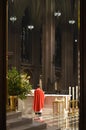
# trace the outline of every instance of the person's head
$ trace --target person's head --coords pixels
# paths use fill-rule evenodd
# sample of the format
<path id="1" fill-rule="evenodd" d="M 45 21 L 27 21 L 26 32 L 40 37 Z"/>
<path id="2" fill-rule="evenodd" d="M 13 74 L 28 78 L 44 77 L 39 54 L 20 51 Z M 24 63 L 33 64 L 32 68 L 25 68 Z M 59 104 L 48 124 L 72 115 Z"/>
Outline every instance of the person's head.
<path id="1" fill-rule="evenodd" d="M 40 88 L 40 86 L 41 85 L 37 84 L 37 88 Z"/>

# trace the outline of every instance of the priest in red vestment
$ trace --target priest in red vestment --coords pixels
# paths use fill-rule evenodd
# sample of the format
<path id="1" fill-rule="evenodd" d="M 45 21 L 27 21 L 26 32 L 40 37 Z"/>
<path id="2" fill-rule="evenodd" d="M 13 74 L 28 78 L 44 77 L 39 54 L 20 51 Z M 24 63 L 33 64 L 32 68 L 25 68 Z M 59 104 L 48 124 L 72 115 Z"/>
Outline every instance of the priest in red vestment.
<path id="1" fill-rule="evenodd" d="M 35 114 L 41 115 L 42 114 L 42 110 L 44 106 L 44 93 L 42 89 L 41 89 L 39 85 L 37 85 L 37 87 L 34 92 L 34 100 L 33 107 Z"/>

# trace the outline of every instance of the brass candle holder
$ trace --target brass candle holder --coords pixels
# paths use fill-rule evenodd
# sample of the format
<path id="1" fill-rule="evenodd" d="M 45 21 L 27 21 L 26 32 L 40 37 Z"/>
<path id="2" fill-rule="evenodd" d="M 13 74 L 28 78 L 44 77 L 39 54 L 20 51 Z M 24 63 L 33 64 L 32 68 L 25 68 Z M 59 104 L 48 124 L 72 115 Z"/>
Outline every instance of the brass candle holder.
<path id="1" fill-rule="evenodd" d="M 74 100 L 69 100 L 69 115 L 73 115 L 78 114 L 79 110 L 78 104 L 79 100 L 76 100 L 72 99 Z"/>
<path id="2" fill-rule="evenodd" d="M 78 106 L 79 100 L 76 100 L 76 109 L 80 108 Z"/>

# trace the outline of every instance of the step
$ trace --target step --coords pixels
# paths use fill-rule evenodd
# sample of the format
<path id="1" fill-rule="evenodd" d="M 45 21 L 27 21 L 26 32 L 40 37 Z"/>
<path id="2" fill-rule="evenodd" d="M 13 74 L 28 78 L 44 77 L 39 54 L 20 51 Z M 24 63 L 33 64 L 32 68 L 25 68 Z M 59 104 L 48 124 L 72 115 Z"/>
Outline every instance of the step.
<path id="1" fill-rule="evenodd" d="M 33 123 L 32 122 L 32 118 L 23 118 L 25 117 L 21 118 L 23 117 L 19 118 L 7 120 L 7 125 L 8 123 L 9 128 L 14 128 L 16 126 L 17 127 L 29 124 Z"/>
<path id="2" fill-rule="evenodd" d="M 10 128 L 10 124 L 6 124 L 6 130 L 9 130 Z"/>
<path id="3" fill-rule="evenodd" d="M 7 120 L 12 119 L 18 118 L 22 116 L 22 112 L 18 111 L 17 112 L 13 111 L 11 112 L 7 112 Z"/>
<path id="4" fill-rule="evenodd" d="M 45 129 L 43 130 L 61 130 L 61 128 L 58 128 L 54 126 L 50 127 L 48 127 Z"/>
<path id="5" fill-rule="evenodd" d="M 47 128 L 47 124 L 42 122 L 36 122 L 34 120 L 31 124 L 23 125 L 13 128 L 9 129 L 10 130 L 43 130 Z"/>

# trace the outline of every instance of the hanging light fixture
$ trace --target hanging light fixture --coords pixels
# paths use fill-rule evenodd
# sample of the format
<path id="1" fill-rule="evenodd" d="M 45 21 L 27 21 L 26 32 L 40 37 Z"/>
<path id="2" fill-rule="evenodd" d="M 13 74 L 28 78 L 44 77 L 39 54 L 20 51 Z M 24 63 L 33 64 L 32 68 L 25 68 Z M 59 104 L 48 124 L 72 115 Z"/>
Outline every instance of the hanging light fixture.
<path id="1" fill-rule="evenodd" d="M 28 29 L 32 30 L 33 28 L 34 30 L 34 26 L 32 25 L 28 25 Z"/>
<path id="2" fill-rule="evenodd" d="M 28 29 L 30 30 L 34 29 L 33 21 L 31 15 L 31 7 L 29 11 L 29 17 L 28 15 L 29 19 L 28 24 Z"/>
<path id="3" fill-rule="evenodd" d="M 14 23 L 17 19 L 17 17 L 15 16 L 11 16 L 10 18 L 10 22 L 11 21 Z"/>
<path id="4" fill-rule="evenodd" d="M 14 23 L 17 19 L 17 18 L 14 14 L 14 0 L 12 0 L 12 15 L 10 17 L 10 21 L 12 21 Z"/>
<path id="5" fill-rule="evenodd" d="M 70 25 L 71 24 L 75 24 L 75 20 L 72 19 L 68 21 Z"/>
<path id="6" fill-rule="evenodd" d="M 56 17 L 60 17 L 61 16 L 61 12 L 59 10 L 58 12 L 54 12 L 54 16 Z"/>

